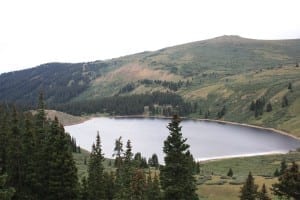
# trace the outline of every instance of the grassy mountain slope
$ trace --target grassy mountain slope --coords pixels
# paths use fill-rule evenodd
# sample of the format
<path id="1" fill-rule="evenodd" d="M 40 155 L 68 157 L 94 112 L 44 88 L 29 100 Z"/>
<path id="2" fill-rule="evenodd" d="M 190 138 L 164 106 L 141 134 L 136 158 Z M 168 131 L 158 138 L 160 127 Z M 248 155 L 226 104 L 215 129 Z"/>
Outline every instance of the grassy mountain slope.
<path id="1" fill-rule="evenodd" d="M 300 137 L 300 67 L 296 67 L 296 63 L 300 61 L 300 40 L 277 40 L 271 41 L 247 39 L 236 36 L 223 36 L 216 38 L 167 48 L 151 52 L 146 52 L 105 61 L 72 64 L 66 63 L 49 63 L 27 70 L 2 74 L 0 76 L 0 101 L 13 101 L 19 103 L 34 104 L 39 90 L 44 90 L 48 105 L 89 100 L 111 96 L 124 96 L 138 94 L 150 93 L 155 91 L 176 93 L 184 98 L 188 102 L 197 103 L 198 107 L 191 117 L 199 117 L 218 118 L 218 114 L 224 106 L 227 110 L 221 119 L 254 124 L 281 129 Z M 273 108 L 271 112 L 265 112 L 255 118 L 254 112 L 249 110 L 250 103 L 261 97 L 265 98 L 266 105 L 269 101 Z M 288 100 L 288 106 L 282 107 L 282 100 L 285 95 Z M 292 89 L 288 89 L 288 83 L 292 83 Z M 181 85 L 174 89 L 170 85 Z"/>

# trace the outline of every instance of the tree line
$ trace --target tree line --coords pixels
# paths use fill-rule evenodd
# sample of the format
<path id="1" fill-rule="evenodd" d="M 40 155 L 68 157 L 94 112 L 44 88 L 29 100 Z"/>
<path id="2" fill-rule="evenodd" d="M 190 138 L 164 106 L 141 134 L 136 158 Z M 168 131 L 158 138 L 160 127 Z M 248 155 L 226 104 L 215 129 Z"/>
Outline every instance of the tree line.
<path id="1" fill-rule="evenodd" d="M 52 107 L 54 109 L 69 113 L 75 115 L 89 114 L 96 113 L 108 113 L 112 115 L 140 115 L 144 113 L 146 105 L 151 107 L 151 108 L 155 105 L 159 105 L 163 108 L 167 108 L 170 110 L 161 113 L 170 116 L 176 112 L 182 116 L 186 116 L 192 112 L 192 108 L 191 104 L 184 101 L 182 97 L 174 93 L 168 92 L 164 93 L 160 92 L 154 92 L 150 94 L 137 94 L 129 96 L 116 96 L 84 101 L 70 103 L 57 105 Z M 154 113 L 156 111 L 150 110 Z"/>

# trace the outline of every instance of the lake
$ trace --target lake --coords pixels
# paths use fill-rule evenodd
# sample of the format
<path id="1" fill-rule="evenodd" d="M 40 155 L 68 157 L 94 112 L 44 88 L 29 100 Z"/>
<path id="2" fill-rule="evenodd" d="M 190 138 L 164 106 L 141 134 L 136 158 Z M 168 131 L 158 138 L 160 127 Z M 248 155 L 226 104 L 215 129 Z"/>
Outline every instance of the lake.
<path id="1" fill-rule="evenodd" d="M 215 158 L 245 156 L 266 154 L 275 153 L 284 153 L 300 147 L 300 141 L 288 136 L 282 135 L 272 131 L 242 126 L 214 122 L 191 120 L 184 120 L 181 122 L 183 138 L 187 138 L 187 142 L 190 146 L 190 150 L 196 160 L 200 160 L 217 159 Z M 163 150 L 163 144 L 169 133 L 169 131 L 166 127 L 170 121 L 169 119 L 135 118 L 111 118 L 101 117 L 99 118 L 94 118 L 77 125 L 65 126 L 65 130 L 76 139 L 78 145 L 83 148 L 90 151 L 92 145 L 95 141 L 97 131 L 99 131 L 102 145 L 102 149 L 106 157 L 112 158 L 115 141 L 118 137 L 122 136 L 124 150 L 128 139 L 130 139 L 133 147 L 133 153 L 141 152 L 143 157 L 149 158 L 155 152 L 158 156 L 161 163 L 164 157 Z"/>

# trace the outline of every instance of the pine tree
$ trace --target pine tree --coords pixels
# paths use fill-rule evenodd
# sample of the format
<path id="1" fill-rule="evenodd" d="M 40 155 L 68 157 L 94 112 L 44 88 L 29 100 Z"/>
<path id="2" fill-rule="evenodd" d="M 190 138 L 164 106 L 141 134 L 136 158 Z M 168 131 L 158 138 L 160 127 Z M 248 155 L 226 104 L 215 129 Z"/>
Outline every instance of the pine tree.
<path id="1" fill-rule="evenodd" d="M 246 180 L 246 181 L 241 189 L 241 193 L 240 198 L 242 200 L 255 200 L 257 196 L 257 190 L 258 186 L 254 183 L 254 179 L 250 171 L 248 177 Z"/>
<path id="2" fill-rule="evenodd" d="M 289 198 L 300 199 L 300 173 L 298 165 L 294 162 L 293 162 L 291 167 L 285 170 L 283 174 L 279 177 L 279 183 L 276 183 L 272 185 L 272 190 L 274 194 L 280 197 L 285 197 Z"/>
<path id="3" fill-rule="evenodd" d="M 276 177 L 280 176 L 280 172 L 279 171 L 277 167 L 274 173 L 274 177 Z"/>
<path id="4" fill-rule="evenodd" d="M 23 195 L 23 199 L 28 199 L 32 200 L 33 199 L 37 199 L 37 197 L 35 193 L 35 189 L 37 184 L 37 178 L 36 169 L 35 171 L 36 164 L 34 158 L 35 153 L 37 149 L 36 150 L 34 139 L 35 141 L 35 139 L 32 122 L 29 116 L 27 116 L 25 120 L 25 126 L 23 139 L 22 141 L 23 145 L 23 149 L 24 167 L 23 166 L 24 174 L 24 186 L 25 194 Z"/>
<path id="5" fill-rule="evenodd" d="M 233 172 L 231 168 L 230 168 L 227 174 L 227 176 L 232 177 L 233 176 Z"/>
<path id="6" fill-rule="evenodd" d="M 88 187 L 89 199 L 94 200 L 98 200 L 105 199 L 104 182 L 104 175 L 103 173 L 104 169 L 103 164 L 104 158 L 101 147 L 101 143 L 99 133 L 98 131 L 96 138 L 96 144 L 93 144 L 88 166 Z"/>
<path id="7" fill-rule="evenodd" d="M 281 162 L 279 174 L 280 175 L 284 174 L 285 171 L 288 167 L 285 160 L 282 160 Z"/>
<path id="8" fill-rule="evenodd" d="M 126 150 L 123 156 L 124 161 L 123 162 L 123 163 L 119 169 L 116 179 L 117 184 L 117 191 L 116 193 L 117 199 L 128 199 L 132 198 L 132 191 L 131 184 L 133 176 L 134 171 L 132 159 L 133 156 L 131 143 L 129 139 L 126 144 Z"/>
<path id="9" fill-rule="evenodd" d="M 36 150 L 32 156 L 34 168 L 36 173 L 36 183 L 32 190 L 34 190 L 36 195 L 37 195 L 37 199 L 43 199 L 48 193 L 48 185 L 49 169 L 48 164 L 49 158 L 49 153 L 48 149 L 47 140 L 49 138 L 50 126 L 49 122 L 46 119 L 45 106 L 43 97 L 43 93 L 40 93 L 38 101 L 37 114 L 35 114 L 34 119 L 34 133 L 33 133 L 35 136 L 34 141 L 34 145 Z"/>
<path id="10" fill-rule="evenodd" d="M 255 106 L 256 108 L 255 104 L 255 103 L 256 102 L 252 101 L 250 106 L 250 110 L 253 111 L 255 111 Z"/>
<path id="11" fill-rule="evenodd" d="M 292 90 L 292 83 L 290 81 L 288 84 L 288 88 L 291 92 Z"/>
<path id="12" fill-rule="evenodd" d="M 172 120 L 169 124 L 168 127 L 170 134 L 164 142 L 163 150 L 166 155 L 164 159 L 166 164 L 161 169 L 160 179 L 162 188 L 164 192 L 164 200 L 189 200 L 198 199 L 196 192 L 196 188 L 195 181 L 190 164 L 190 157 L 185 154 L 189 150 L 189 145 L 185 143 L 187 139 L 183 139 L 181 131 L 180 120 L 178 116 L 174 115 Z"/>
<path id="13" fill-rule="evenodd" d="M 217 114 L 218 118 L 222 118 L 226 113 L 226 108 L 224 105 L 221 110 L 221 112 L 220 110 Z"/>
<path id="14" fill-rule="evenodd" d="M 122 175 L 123 161 L 123 146 L 122 137 L 119 137 L 119 138 L 115 140 L 115 144 L 113 157 L 115 157 L 115 161 L 114 164 L 116 168 L 115 188 L 114 192 L 115 190 L 116 199 L 120 199 L 120 190 L 122 189 L 123 185 Z"/>
<path id="15" fill-rule="evenodd" d="M 258 195 L 258 200 L 271 200 L 271 199 L 268 195 L 268 193 L 265 185 L 264 183 L 260 192 L 259 190 L 257 197 Z"/>
<path id="16" fill-rule="evenodd" d="M 8 184 L 16 189 L 15 199 L 22 199 L 24 182 L 24 170 L 23 172 L 24 161 L 22 151 L 23 151 L 22 138 L 21 131 L 19 125 L 18 116 L 15 106 L 13 109 L 11 120 L 11 129 L 8 142 L 8 157 L 7 164 Z"/>
<path id="17" fill-rule="evenodd" d="M 266 112 L 271 112 L 272 110 L 272 106 L 270 102 L 269 102 L 266 107 Z"/>
<path id="18" fill-rule="evenodd" d="M 133 159 L 135 163 L 135 165 L 137 168 L 141 168 L 142 157 L 140 152 L 138 152 L 134 155 L 134 159 Z"/>
<path id="19" fill-rule="evenodd" d="M 287 96 L 284 96 L 282 99 L 282 107 L 284 107 L 288 106 L 289 103 L 288 102 Z"/>
<path id="20" fill-rule="evenodd" d="M 122 162 L 123 146 L 122 137 L 119 137 L 119 138 L 115 140 L 115 144 L 113 157 L 115 157 L 115 164 L 114 164 L 116 168 L 120 168 L 121 164 L 122 166 Z"/>
<path id="21" fill-rule="evenodd" d="M 41 134 L 40 136 L 43 136 L 43 134 L 45 131 L 45 126 L 46 120 L 45 105 L 42 91 L 39 95 L 38 105 L 36 117 L 36 124 L 37 132 Z"/>
<path id="22" fill-rule="evenodd" d="M 152 166 L 156 168 L 157 170 L 159 166 L 159 163 L 157 154 L 153 154 L 151 158 L 153 159 L 151 159 L 152 161 Z"/>
<path id="23" fill-rule="evenodd" d="M 70 148 L 70 141 L 65 132 L 63 127 L 59 123 L 56 116 L 51 125 L 51 133 L 47 142 L 49 152 L 48 163 L 49 170 L 48 171 L 48 196 L 43 199 L 55 200 L 59 199 L 70 200 L 76 199 L 78 193 L 77 188 L 78 186 L 77 169 L 75 165 L 75 161 L 73 159 L 72 152 Z"/>

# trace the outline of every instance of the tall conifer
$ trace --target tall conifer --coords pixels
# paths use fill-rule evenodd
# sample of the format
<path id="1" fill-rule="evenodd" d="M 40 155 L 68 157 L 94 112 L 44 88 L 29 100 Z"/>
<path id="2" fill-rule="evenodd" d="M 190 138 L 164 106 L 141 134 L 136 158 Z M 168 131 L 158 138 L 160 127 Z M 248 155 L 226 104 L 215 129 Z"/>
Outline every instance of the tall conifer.
<path id="1" fill-rule="evenodd" d="M 15 188 L 16 190 L 15 199 L 22 199 L 24 175 L 23 166 L 24 162 L 22 152 L 23 152 L 22 137 L 20 129 L 19 124 L 16 108 L 14 106 L 11 119 L 11 129 L 9 137 L 8 148 L 8 161 L 7 165 L 8 179 L 8 184 Z"/>
<path id="2" fill-rule="evenodd" d="M 26 192 L 23 197 L 24 199 L 28 199 L 32 200 L 33 199 L 37 199 L 37 197 L 35 193 L 35 188 L 37 184 L 37 176 L 35 168 L 36 165 L 34 157 L 36 150 L 34 140 L 33 126 L 29 116 L 27 116 L 25 120 L 25 126 L 23 139 L 22 141 L 23 145 L 23 149 L 24 167 L 23 166 L 24 174 L 24 188 Z"/>
<path id="3" fill-rule="evenodd" d="M 48 180 L 48 197 L 45 199 L 54 200 L 61 199 L 68 200 L 72 200 L 77 198 L 78 192 L 77 190 L 78 186 L 77 169 L 75 165 L 75 161 L 73 159 L 72 153 L 70 149 L 69 141 L 64 129 L 59 123 L 56 116 L 51 125 L 51 132 L 50 137 L 47 144 L 49 147 L 49 156 L 48 165 L 49 169 Z"/>
<path id="4" fill-rule="evenodd" d="M 103 165 L 104 158 L 101 147 L 101 143 L 99 133 L 98 131 L 96 138 L 96 144 L 93 144 L 88 166 L 88 187 L 89 199 L 94 200 L 98 200 L 105 199 L 104 173 L 103 175 L 104 168 Z"/>
<path id="5" fill-rule="evenodd" d="M 198 199 L 196 192 L 196 187 L 195 180 L 193 176 L 193 171 L 190 164 L 190 158 L 187 154 L 189 147 L 186 143 L 186 139 L 182 137 L 180 122 L 179 116 L 174 115 L 172 120 L 167 127 L 171 133 L 164 142 L 163 150 L 166 155 L 164 159 L 165 161 L 165 166 L 162 167 L 160 177 L 162 188 L 164 192 L 164 200 L 191 200 Z"/>
<path id="6" fill-rule="evenodd" d="M 132 197 L 132 193 L 131 184 L 134 170 L 133 161 L 133 157 L 132 148 L 130 140 L 128 140 L 126 144 L 126 150 L 123 156 L 123 163 L 119 169 L 116 179 L 117 186 L 117 190 L 116 195 L 117 199 L 131 199 Z"/>
<path id="7" fill-rule="evenodd" d="M 241 189 L 241 193 L 240 198 L 242 200 L 255 200 L 257 196 L 257 192 L 258 186 L 254 183 L 254 179 L 250 171 L 248 175 L 248 176 L 246 180 L 246 181 Z"/>
<path id="8" fill-rule="evenodd" d="M 268 194 L 265 184 L 263 184 L 261 191 L 258 192 L 258 200 L 271 200 L 271 199 L 268 195 Z"/>

